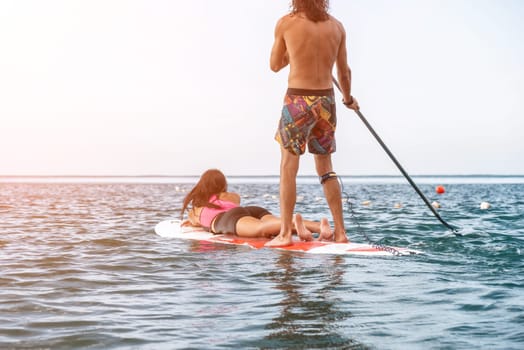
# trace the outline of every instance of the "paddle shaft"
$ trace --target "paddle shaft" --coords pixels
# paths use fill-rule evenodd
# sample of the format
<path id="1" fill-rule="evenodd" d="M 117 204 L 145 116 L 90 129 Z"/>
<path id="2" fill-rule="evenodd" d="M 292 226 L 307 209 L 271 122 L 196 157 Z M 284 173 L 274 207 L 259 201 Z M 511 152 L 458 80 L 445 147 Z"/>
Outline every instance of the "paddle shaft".
<path id="1" fill-rule="evenodd" d="M 356 113 L 387 154 L 407 180 L 424 202 L 434 215 L 440 222 L 454 233 L 456 234 L 458 231 L 456 228 L 446 222 L 435 209 L 432 205 L 408 174 L 379 136 L 372 127 L 364 116 L 359 110 L 355 110 Z M 334 83 L 340 92 L 342 92 L 340 86 L 334 77 L 333 79 Z"/>

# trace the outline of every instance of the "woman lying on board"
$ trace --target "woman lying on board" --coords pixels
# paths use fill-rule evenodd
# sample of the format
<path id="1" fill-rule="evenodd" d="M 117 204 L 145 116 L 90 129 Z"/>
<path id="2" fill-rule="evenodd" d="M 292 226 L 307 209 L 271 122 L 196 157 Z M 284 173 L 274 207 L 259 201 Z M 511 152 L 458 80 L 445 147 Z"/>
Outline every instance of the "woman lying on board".
<path id="1" fill-rule="evenodd" d="M 211 169 L 204 172 L 197 183 L 184 199 L 181 214 L 182 219 L 187 208 L 188 210 L 188 220 L 183 222 L 181 226 L 195 226 L 202 227 L 215 234 L 233 234 L 243 237 L 265 237 L 269 238 L 278 235 L 280 231 L 281 220 L 264 208 L 257 206 L 240 206 L 240 197 L 237 193 L 227 192 L 227 182 L 223 173 L 216 169 Z M 303 240 L 310 241 L 314 239 L 312 233 L 319 233 L 318 240 L 331 240 L 333 235 L 328 219 L 324 218 L 319 222 L 304 220 L 300 214 L 296 214 L 294 222 L 297 234 Z"/>

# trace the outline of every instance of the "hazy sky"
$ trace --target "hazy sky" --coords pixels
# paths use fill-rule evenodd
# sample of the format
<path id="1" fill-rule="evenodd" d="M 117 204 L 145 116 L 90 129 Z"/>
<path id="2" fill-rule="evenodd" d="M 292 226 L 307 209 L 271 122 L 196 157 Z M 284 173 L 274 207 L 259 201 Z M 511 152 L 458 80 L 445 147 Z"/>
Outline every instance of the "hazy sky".
<path id="1" fill-rule="evenodd" d="M 175 175 L 196 174 L 215 166 L 230 175 L 278 175 L 280 155 L 278 144 L 273 140 L 286 87 L 287 69 L 276 74 L 269 70 L 269 57 L 276 20 L 288 11 L 289 0 L 45 0 L 0 0 L 0 175 Z M 331 0 L 331 13 L 344 23 L 348 36 L 349 61 L 353 74 L 353 94 L 359 99 L 361 110 L 409 174 L 524 174 L 524 0 Z M 400 174 L 354 113 L 338 106 L 337 151 L 333 157 L 335 169 L 339 174 Z M 315 174 L 311 155 L 303 156 L 300 175 Z"/>

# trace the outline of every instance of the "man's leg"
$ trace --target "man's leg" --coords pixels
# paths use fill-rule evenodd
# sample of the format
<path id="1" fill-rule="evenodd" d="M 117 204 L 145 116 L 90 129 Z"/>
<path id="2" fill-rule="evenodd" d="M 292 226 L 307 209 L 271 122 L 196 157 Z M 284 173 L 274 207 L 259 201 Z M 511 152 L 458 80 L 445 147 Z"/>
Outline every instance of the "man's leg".
<path id="1" fill-rule="evenodd" d="M 323 190 L 329 207 L 333 217 L 335 240 L 337 242 L 348 242 L 344 224 L 342 202 L 340 185 L 336 177 L 325 180 L 323 186 Z M 315 161 L 317 173 L 320 176 L 333 171 L 331 159 L 331 154 L 325 155 L 315 155 Z"/>
<path id="2" fill-rule="evenodd" d="M 300 156 L 294 154 L 281 147 L 280 181 L 280 203 L 281 229 L 279 235 L 265 245 L 268 246 L 281 246 L 290 245 L 292 241 L 293 219 L 293 213 L 296 202 L 296 178 L 299 166 L 299 162 Z"/>

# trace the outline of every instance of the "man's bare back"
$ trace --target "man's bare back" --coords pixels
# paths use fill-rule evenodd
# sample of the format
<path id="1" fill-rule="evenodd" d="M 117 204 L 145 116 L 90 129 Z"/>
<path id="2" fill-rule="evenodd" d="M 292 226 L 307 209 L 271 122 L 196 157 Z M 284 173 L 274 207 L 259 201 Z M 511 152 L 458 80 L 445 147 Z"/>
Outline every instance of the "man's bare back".
<path id="1" fill-rule="evenodd" d="M 328 20 L 316 22 L 311 21 L 302 13 L 285 15 L 278 22 L 275 31 L 275 42 L 271 54 L 271 69 L 276 72 L 290 63 L 290 70 L 288 80 L 288 87 L 306 89 L 327 89 L 332 88 L 332 74 L 333 66 L 337 63 L 337 70 L 344 80 L 350 80 L 345 43 L 345 32 L 341 23 L 330 15 Z M 349 101 L 349 90 L 347 98 Z"/>

